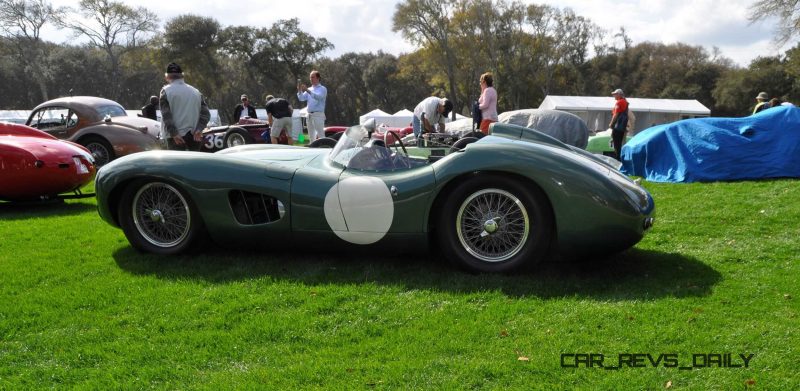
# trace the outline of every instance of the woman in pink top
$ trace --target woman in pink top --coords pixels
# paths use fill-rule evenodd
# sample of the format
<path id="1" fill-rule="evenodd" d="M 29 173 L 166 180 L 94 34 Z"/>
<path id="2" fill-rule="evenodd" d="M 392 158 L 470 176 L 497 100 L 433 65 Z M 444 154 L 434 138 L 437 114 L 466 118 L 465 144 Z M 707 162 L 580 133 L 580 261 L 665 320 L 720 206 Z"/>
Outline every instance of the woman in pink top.
<path id="1" fill-rule="evenodd" d="M 480 109 L 482 113 L 482 120 L 480 124 L 480 130 L 485 134 L 489 134 L 489 125 L 492 123 L 497 122 L 498 118 L 497 107 L 497 93 L 493 86 L 493 78 L 491 73 L 487 72 L 480 76 L 481 95 L 478 101 Z"/>

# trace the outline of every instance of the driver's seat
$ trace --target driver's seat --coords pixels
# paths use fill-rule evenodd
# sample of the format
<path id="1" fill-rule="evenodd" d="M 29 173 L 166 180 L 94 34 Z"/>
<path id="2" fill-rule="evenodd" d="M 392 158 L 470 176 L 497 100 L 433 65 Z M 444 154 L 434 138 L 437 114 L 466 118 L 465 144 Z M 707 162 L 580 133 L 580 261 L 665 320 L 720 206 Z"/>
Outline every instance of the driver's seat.
<path id="1" fill-rule="evenodd" d="M 380 147 L 386 148 L 386 145 L 384 141 L 379 139 L 371 139 L 371 140 L 367 142 L 364 146 L 365 148 L 369 148 Z"/>

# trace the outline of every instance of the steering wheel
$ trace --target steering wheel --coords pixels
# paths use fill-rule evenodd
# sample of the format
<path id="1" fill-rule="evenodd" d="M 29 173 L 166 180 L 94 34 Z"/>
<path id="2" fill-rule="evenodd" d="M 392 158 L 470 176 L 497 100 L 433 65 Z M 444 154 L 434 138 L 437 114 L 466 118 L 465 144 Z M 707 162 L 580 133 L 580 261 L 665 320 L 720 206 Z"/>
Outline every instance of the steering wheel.
<path id="1" fill-rule="evenodd" d="M 401 147 L 403 152 L 406 156 L 407 157 L 409 156 L 407 151 L 403 143 L 401 138 L 398 133 L 392 130 L 388 130 L 384 135 L 384 142 L 387 146 L 387 149 L 390 144 L 387 140 L 387 136 L 390 134 L 399 142 L 400 146 Z M 395 146 L 396 151 L 397 151 L 397 147 Z"/>
<path id="2" fill-rule="evenodd" d="M 384 141 L 388 149 L 389 144 L 387 140 L 388 135 L 392 135 L 399 144 L 405 157 L 406 158 L 402 160 L 407 168 L 411 168 L 411 164 L 409 160 L 409 155 L 403 143 L 401 138 L 398 133 L 392 130 L 387 130 L 384 135 Z M 396 153 L 399 152 L 395 144 L 395 149 Z"/>

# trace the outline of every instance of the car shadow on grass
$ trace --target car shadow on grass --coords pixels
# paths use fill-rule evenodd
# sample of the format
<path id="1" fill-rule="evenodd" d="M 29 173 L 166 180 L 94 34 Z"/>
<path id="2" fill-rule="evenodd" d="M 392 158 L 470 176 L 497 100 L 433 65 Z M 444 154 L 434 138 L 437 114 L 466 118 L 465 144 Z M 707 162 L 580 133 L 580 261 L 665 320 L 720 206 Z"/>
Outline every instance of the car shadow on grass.
<path id="1" fill-rule="evenodd" d="M 35 218 L 45 218 L 53 216 L 61 216 L 76 215 L 96 210 L 96 204 L 89 202 L 77 202 L 73 201 L 67 202 L 63 200 L 49 200 L 47 201 L 13 202 L 0 202 L 0 219 L 8 221 Z"/>
<path id="2" fill-rule="evenodd" d="M 174 280 L 197 279 L 219 284 L 268 277 L 274 281 L 298 282 L 309 285 L 354 284 L 366 283 L 399 286 L 409 290 L 418 289 L 464 293 L 499 291 L 511 297 L 530 297 L 549 298 L 576 297 L 615 301 L 656 299 L 666 297 L 696 297 L 710 295 L 714 285 L 722 279 L 720 273 L 698 260 L 679 254 L 637 249 L 632 249 L 610 257 L 579 262 L 555 261 L 545 262 L 529 272 L 513 275 L 469 274 L 458 270 L 433 256 L 391 256 L 382 254 L 350 256 L 302 252 L 262 253 L 216 249 L 204 250 L 202 254 L 181 256 L 161 256 L 139 253 L 128 246 L 116 251 L 113 256 L 120 268 L 133 274 L 154 275 L 160 278 Z"/>

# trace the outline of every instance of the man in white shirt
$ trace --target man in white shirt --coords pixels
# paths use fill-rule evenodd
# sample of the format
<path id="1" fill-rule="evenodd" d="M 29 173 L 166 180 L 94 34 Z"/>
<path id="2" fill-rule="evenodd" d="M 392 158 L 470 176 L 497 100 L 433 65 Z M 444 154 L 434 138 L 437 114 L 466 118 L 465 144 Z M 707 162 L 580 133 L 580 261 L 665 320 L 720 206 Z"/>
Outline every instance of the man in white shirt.
<path id="1" fill-rule="evenodd" d="M 439 124 L 440 133 L 445 131 L 445 120 L 453 107 L 453 103 L 445 98 L 429 97 L 419 103 L 414 110 L 414 115 L 412 119 L 412 126 L 415 136 L 419 137 L 421 133 L 431 133 L 435 131 L 434 124 Z"/>
<path id="2" fill-rule="evenodd" d="M 317 139 L 324 137 L 325 107 L 327 90 L 320 82 L 321 77 L 319 71 L 313 70 L 310 74 L 311 87 L 307 87 L 305 83 L 300 83 L 298 86 L 297 98 L 301 101 L 307 101 L 307 115 L 309 138 L 309 143 Z"/>

